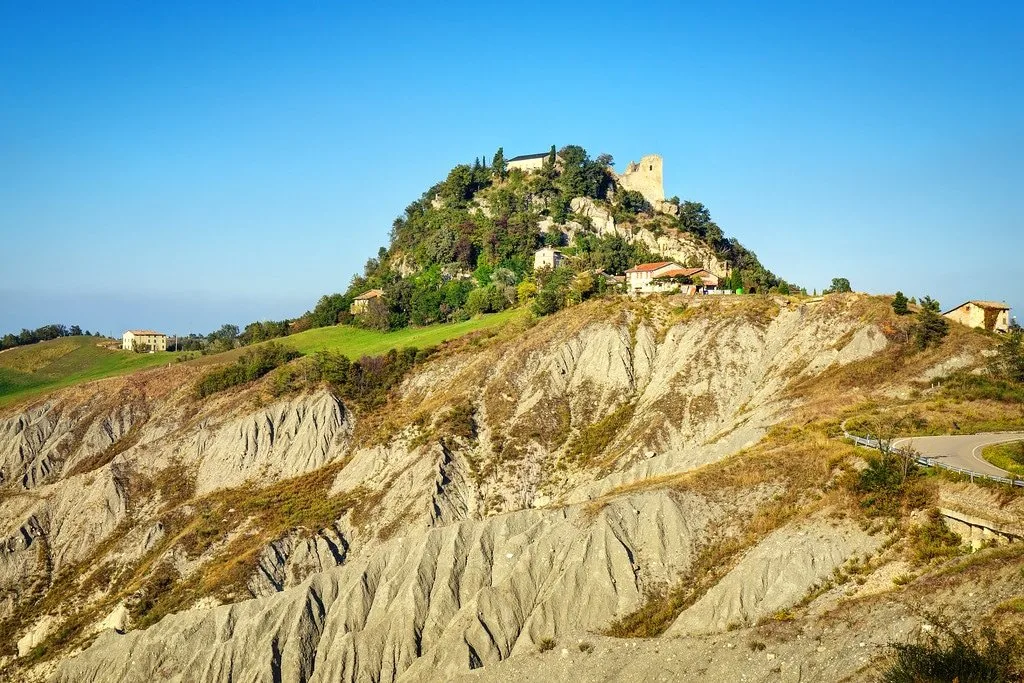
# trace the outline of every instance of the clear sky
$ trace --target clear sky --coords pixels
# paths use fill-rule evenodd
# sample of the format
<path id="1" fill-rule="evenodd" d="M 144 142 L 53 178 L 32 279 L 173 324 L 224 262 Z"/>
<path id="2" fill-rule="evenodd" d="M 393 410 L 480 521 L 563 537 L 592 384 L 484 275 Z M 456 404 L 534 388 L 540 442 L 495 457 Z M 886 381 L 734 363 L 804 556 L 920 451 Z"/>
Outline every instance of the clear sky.
<path id="1" fill-rule="evenodd" d="M 949 306 L 968 298 L 1003 299 L 1024 308 L 1024 2 L 820 3 L 500 3 L 328 3 L 294 2 L 37 3 L 0 1 L 0 332 L 62 321 L 117 334 L 127 326 L 204 332 L 225 323 L 298 316 L 324 293 L 340 290 L 386 240 L 392 219 L 455 164 L 504 148 L 507 157 L 573 143 L 614 156 L 619 166 L 652 151 L 664 155 L 666 193 L 705 203 L 724 230 L 757 252 L 767 268 L 812 290 L 845 275 L 857 290 L 933 295 Z"/>

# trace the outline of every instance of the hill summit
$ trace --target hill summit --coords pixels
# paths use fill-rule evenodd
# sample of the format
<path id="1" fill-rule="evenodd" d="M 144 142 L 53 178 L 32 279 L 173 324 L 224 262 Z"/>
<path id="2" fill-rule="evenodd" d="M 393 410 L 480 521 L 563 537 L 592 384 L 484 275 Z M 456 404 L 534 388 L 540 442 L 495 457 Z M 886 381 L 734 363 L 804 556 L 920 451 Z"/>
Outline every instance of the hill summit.
<path id="1" fill-rule="evenodd" d="M 430 187 L 392 223 L 390 243 L 369 260 L 344 293 L 325 296 L 305 317 L 307 325 L 320 326 L 355 320 L 358 324 L 383 330 L 457 320 L 479 313 L 500 311 L 546 289 L 546 313 L 585 299 L 604 286 L 598 280 L 572 284 L 573 275 L 583 273 L 620 275 L 637 263 L 663 260 L 706 269 L 735 287 L 762 292 L 784 284 L 735 238 L 728 238 L 701 203 L 665 197 L 661 157 L 653 153 L 627 165 L 621 174 L 614 171 L 612 157 L 604 153 L 593 158 L 580 146 L 570 145 L 541 154 L 528 154 L 506 160 L 502 148 L 490 159 L 454 166 L 444 180 Z M 563 273 L 541 273 L 535 262 L 535 253 L 543 247 L 556 248 L 565 256 Z"/>

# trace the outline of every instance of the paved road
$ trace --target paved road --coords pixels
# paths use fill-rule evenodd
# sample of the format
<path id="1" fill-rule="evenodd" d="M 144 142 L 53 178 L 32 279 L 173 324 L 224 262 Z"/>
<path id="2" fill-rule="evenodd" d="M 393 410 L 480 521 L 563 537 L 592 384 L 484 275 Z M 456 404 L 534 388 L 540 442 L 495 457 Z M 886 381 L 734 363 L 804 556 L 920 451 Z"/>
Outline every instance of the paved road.
<path id="1" fill-rule="evenodd" d="M 1024 440 L 1024 432 L 968 435 L 940 436 L 923 436 L 900 439 L 894 442 L 896 448 L 909 447 L 915 449 L 922 455 L 933 459 L 937 462 L 962 468 L 976 473 L 994 476 L 1008 477 L 1012 475 L 984 460 L 981 455 L 982 448 L 988 445 L 1007 442 Z"/>

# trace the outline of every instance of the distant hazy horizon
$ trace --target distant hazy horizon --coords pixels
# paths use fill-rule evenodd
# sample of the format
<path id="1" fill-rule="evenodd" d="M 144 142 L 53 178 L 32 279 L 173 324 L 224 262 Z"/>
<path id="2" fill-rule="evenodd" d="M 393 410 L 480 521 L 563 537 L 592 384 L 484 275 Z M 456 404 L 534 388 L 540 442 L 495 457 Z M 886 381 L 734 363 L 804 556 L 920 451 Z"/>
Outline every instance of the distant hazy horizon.
<path id="1" fill-rule="evenodd" d="M 859 291 L 938 297 L 945 308 L 976 297 L 1023 306 L 1024 188 L 1024 4 L 861 3 L 849 8 L 761 3 L 567 6 L 525 2 L 499 9 L 467 4 L 303 7 L 260 2 L 239 6 L 218 3 L 109 5 L 6 3 L 0 10 L 0 334 L 56 321 L 117 334 L 126 327 L 152 327 L 168 332 L 207 332 L 224 323 L 299 316 L 326 293 L 341 291 L 386 240 L 393 219 L 452 167 L 503 148 L 507 158 L 572 143 L 615 156 L 617 168 L 650 152 L 665 157 L 665 193 L 704 203 L 727 235 L 737 237 L 779 276 L 813 291 L 842 275 Z"/>

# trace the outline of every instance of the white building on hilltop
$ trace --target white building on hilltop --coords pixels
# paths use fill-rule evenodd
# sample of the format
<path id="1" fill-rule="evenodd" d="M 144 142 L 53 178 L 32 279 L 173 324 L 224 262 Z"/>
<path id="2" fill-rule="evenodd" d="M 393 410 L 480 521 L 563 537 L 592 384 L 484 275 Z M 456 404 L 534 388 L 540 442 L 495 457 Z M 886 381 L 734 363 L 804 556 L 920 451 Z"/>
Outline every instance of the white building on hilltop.
<path id="1" fill-rule="evenodd" d="M 525 172 L 540 170 L 543 166 L 545 159 L 550 156 L 550 151 L 545 153 L 522 155 L 506 160 L 506 167 L 508 170 L 519 169 Z"/>
<path id="2" fill-rule="evenodd" d="M 122 338 L 122 349 L 127 350 L 136 351 L 134 350 L 153 352 L 160 351 L 166 351 L 167 345 L 167 335 L 150 330 L 131 330 L 124 332 Z"/>

